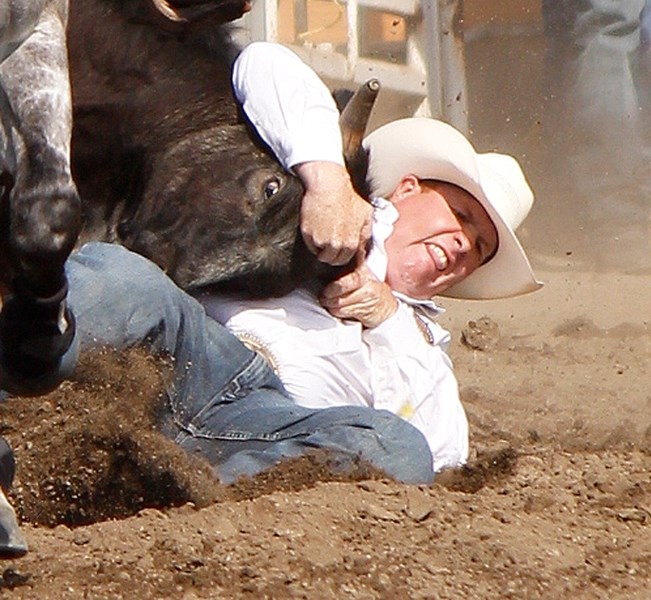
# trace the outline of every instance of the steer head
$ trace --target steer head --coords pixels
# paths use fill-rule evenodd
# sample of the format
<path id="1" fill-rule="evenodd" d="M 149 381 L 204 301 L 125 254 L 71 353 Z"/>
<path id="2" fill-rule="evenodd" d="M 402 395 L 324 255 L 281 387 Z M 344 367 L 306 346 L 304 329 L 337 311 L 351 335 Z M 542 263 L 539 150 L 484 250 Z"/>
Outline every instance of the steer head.
<path id="1" fill-rule="evenodd" d="M 184 289 L 217 287 L 221 290 L 236 290 L 255 297 L 279 296 L 309 282 L 328 281 L 348 267 L 335 268 L 319 262 L 304 244 L 299 226 L 300 207 L 304 189 L 299 179 L 285 171 L 261 141 L 252 127 L 241 124 L 219 126 L 188 133 L 157 152 L 148 162 L 144 196 L 124 212 L 117 230 L 118 237 L 124 245 L 156 262 Z M 367 195 L 365 179 L 367 157 L 361 142 L 379 86 L 378 81 L 372 80 L 354 94 L 342 112 L 341 122 L 345 155 L 354 184 L 361 195 Z"/>
<path id="2" fill-rule="evenodd" d="M 192 133 L 163 151 L 153 160 L 145 194 L 132 215 L 125 214 L 117 234 L 124 245 L 155 261 L 183 288 L 191 289 L 219 282 L 222 287 L 247 288 L 249 294 L 263 296 L 284 294 L 297 285 L 297 281 L 319 273 L 319 262 L 305 249 L 298 227 L 299 209 L 304 190 L 299 180 L 289 174 L 263 149 L 252 145 L 250 134 L 243 125 L 217 127 Z M 248 287 L 254 281 L 255 288 Z"/>

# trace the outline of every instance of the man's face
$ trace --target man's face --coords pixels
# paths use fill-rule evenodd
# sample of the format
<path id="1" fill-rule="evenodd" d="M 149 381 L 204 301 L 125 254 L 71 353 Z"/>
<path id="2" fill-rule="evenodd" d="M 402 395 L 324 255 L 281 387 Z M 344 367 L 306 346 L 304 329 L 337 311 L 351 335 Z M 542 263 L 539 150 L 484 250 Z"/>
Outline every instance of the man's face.
<path id="1" fill-rule="evenodd" d="M 399 213 L 399 218 L 386 244 L 388 263 L 386 281 L 392 289 L 417 299 L 429 299 L 461 281 L 492 256 L 497 248 L 498 239 L 496 230 L 489 216 L 477 200 L 467 192 L 454 185 L 441 182 L 422 182 L 410 174 L 402 180 L 390 198 Z"/>

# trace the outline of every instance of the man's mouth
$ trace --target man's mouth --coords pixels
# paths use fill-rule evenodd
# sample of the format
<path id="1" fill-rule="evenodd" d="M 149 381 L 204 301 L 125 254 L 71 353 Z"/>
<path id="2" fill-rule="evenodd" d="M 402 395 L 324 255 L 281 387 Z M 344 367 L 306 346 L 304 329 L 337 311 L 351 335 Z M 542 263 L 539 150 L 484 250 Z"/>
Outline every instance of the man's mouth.
<path id="1" fill-rule="evenodd" d="M 443 271 L 447 269 L 449 263 L 449 259 L 443 249 L 438 246 L 434 244 L 428 244 L 428 247 L 433 258 L 436 266 L 439 271 Z"/>

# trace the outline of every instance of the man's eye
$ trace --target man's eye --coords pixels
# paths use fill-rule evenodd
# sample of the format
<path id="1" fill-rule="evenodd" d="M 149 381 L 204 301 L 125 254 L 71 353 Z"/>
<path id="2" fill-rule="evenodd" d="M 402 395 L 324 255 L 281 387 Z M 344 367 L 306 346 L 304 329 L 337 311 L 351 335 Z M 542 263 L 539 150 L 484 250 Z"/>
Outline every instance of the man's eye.
<path id="1" fill-rule="evenodd" d="M 276 195 L 280 189 L 280 184 L 279 179 L 275 178 L 268 181 L 265 185 L 264 189 L 264 193 L 265 199 L 269 199 Z"/>
<path id="2" fill-rule="evenodd" d="M 470 220 L 469 216 L 465 213 L 464 212 L 457 209 L 453 209 L 453 212 L 456 217 L 460 222 L 464 223 L 468 223 Z"/>
<path id="3" fill-rule="evenodd" d="M 497 245 L 492 249 L 489 243 L 482 239 L 480 244 L 478 242 L 478 250 L 480 258 L 480 265 L 486 264 L 488 262 L 493 258 L 497 249 Z"/>

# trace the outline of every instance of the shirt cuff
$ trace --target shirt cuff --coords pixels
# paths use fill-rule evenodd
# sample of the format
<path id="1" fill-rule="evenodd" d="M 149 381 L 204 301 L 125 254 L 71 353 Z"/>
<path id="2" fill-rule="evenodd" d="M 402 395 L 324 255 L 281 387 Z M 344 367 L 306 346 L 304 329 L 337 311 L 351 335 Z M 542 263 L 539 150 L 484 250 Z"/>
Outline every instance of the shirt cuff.
<path id="1" fill-rule="evenodd" d="M 329 110 L 318 108 L 311 108 L 304 120 L 304 126 L 301 132 L 295 132 L 291 147 L 283 161 L 289 168 L 302 163 L 314 161 L 328 161 L 344 167 L 342 143 L 338 120 L 338 113 L 333 114 Z"/>

